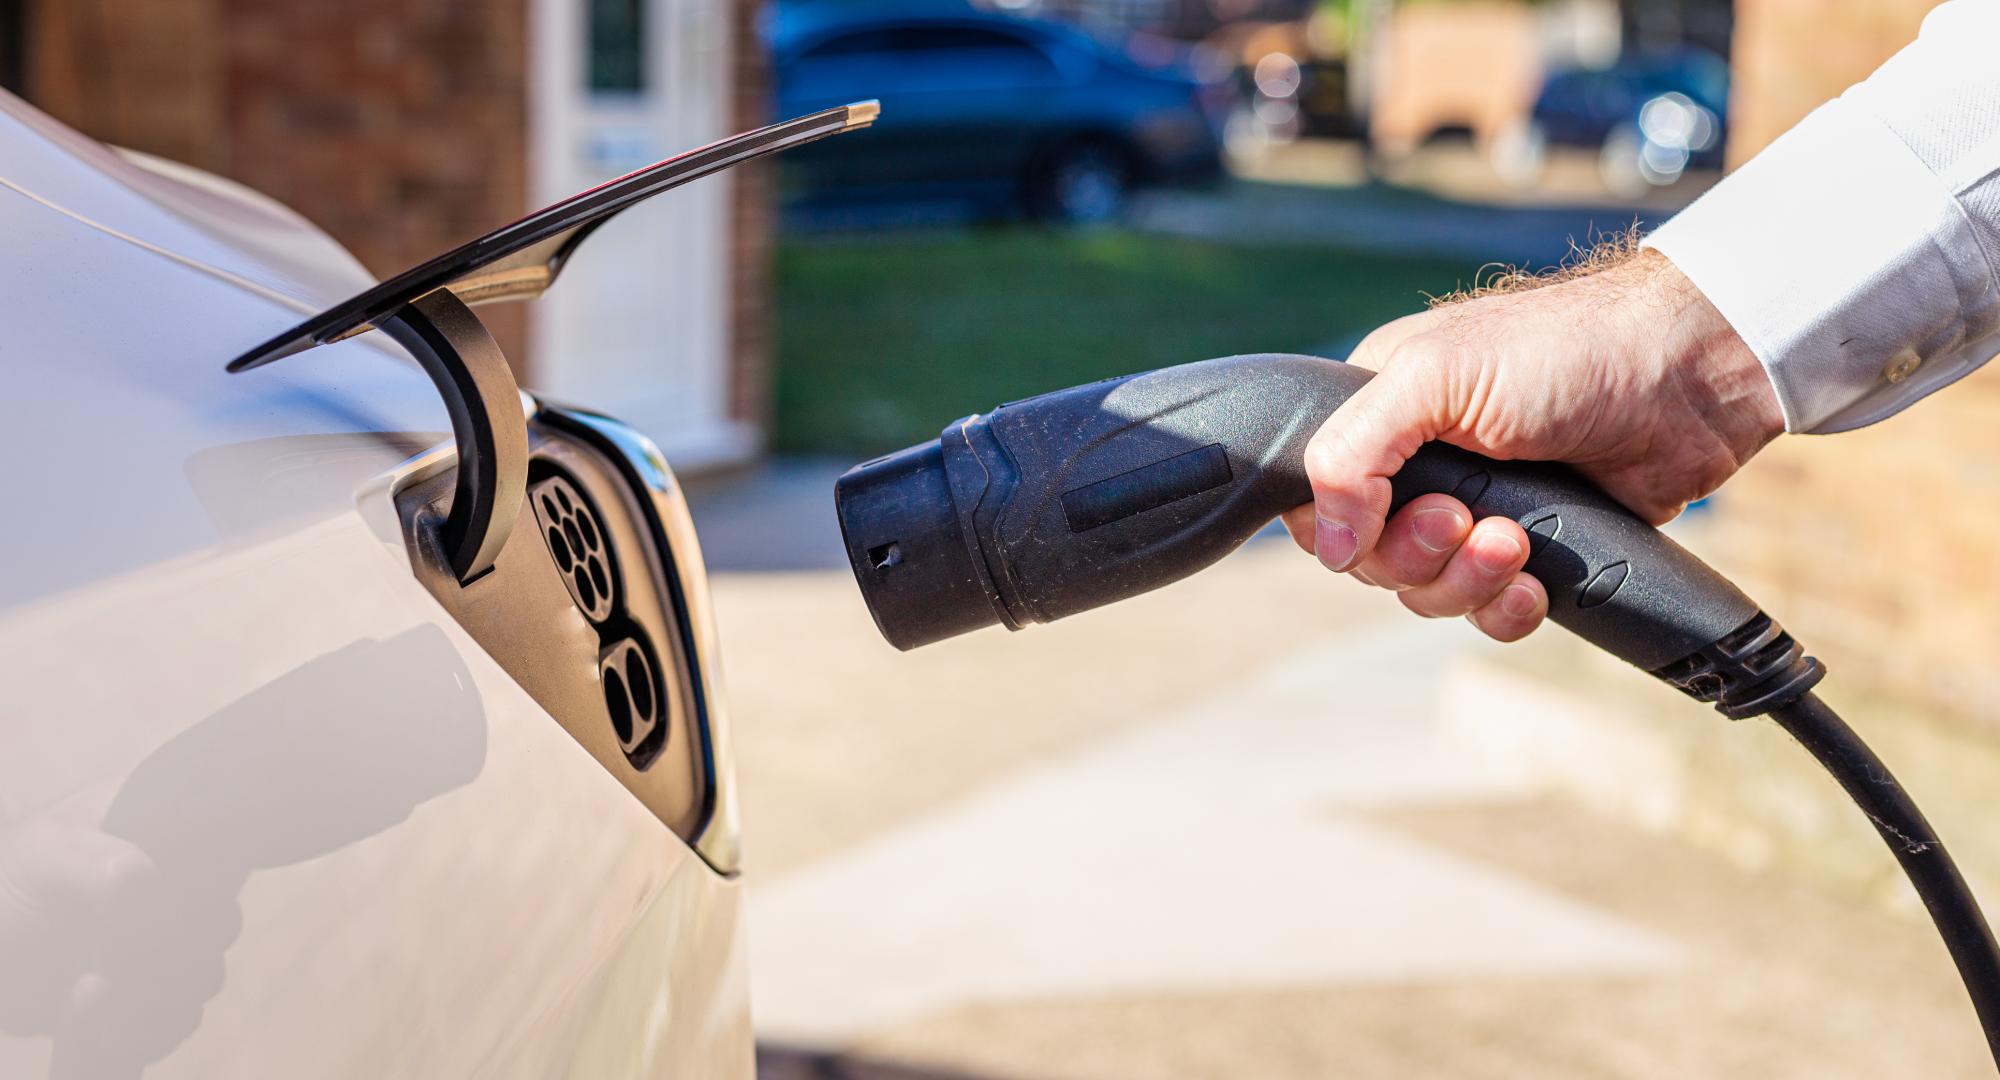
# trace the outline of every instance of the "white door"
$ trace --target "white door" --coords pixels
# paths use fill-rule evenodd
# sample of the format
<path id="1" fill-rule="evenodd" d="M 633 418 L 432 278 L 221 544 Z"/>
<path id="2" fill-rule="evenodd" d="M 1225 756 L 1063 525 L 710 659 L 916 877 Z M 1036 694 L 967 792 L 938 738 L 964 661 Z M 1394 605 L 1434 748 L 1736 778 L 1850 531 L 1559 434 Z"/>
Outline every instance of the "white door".
<path id="1" fill-rule="evenodd" d="M 681 469 L 747 457 L 758 448 L 758 433 L 730 415 L 728 176 L 723 174 L 658 197 L 612 219 L 586 242 L 548 295 L 532 307 L 532 387 L 554 398 L 607 411 L 647 432 Z M 530 46 L 534 76 L 530 167 L 535 201 L 541 205 L 730 133 L 729 0 L 535 0 Z"/>

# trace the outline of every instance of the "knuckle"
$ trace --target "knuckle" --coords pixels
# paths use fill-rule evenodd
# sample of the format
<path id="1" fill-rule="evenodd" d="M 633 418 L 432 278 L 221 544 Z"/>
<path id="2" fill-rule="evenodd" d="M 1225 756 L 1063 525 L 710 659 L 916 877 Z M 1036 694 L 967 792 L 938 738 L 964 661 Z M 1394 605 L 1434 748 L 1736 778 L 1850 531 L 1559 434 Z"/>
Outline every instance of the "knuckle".
<path id="1" fill-rule="evenodd" d="M 1407 537 L 1408 530 L 1399 529 L 1384 535 L 1384 540 L 1378 544 L 1370 569 L 1376 579 L 1394 583 L 1396 587 L 1404 589 L 1428 585 L 1435 581 L 1443 570 L 1443 556 L 1428 556 Z"/>
<path id="2" fill-rule="evenodd" d="M 1406 591 L 1400 594 L 1406 607 L 1428 617 L 1437 618 L 1457 617 L 1468 614 L 1481 605 L 1465 595 L 1462 589 L 1442 578 Z"/>
<path id="3" fill-rule="evenodd" d="M 1344 433 L 1329 426 L 1321 430 L 1308 445 L 1305 455 L 1305 466 L 1308 478 L 1318 484 L 1331 486 L 1344 479 Z"/>
<path id="4" fill-rule="evenodd" d="M 1393 362 L 1397 368 L 1418 372 L 1437 369 L 1451 362 L 1459 353 L 1450 341 L 1437 333 L 1427 331 L 1405 338 L 1393 351 Z"/>
<path id="5" fill-rule="evenodd" d="M 1350 572 L 1358 579 L 1367 584 L 1393 592 L 1403 593 L 1417 586 L 1419 582 L 1409 581 L 1392 567 L 1379 560 L 1372 562 L 1369 566 Z"/>
<path id="6" fill-rule="evenodd" d="M 1454 575 L 1445 590 L 1456 614 L 1465 614 L 1484 608 L 1494 603 L 1503 594 L 1507 581 L 1504 576 L 1499 582 L 1484 580 L 1469 580 L 1465 577 Z"/>
<path id="7" fill-rule="evenodd" d="M 1381 370 L 1383 360 L 1393 352 L 1393 345 L 1389 344 L 1397 323 L 1390 323 L 1378 328 L 1367 335 L 1350 351 L 1345 360 L 1348 364 L 1377 372 Z"/>
<path id="8" fill-rule="evenodd" d="M 1404 341 L 1429 329 L 1437 320 L 1434 312 L 1420 312 L 1400 317 L 1378 327 L 1366 335 L 1348 355 L 1346 362 L 1373 371 L 1381 371 L 1393 356 L 1397 347 Z"/>
<path id="9" fill-rule="evenodd" d="M 1345 480 L 1352 474 L 1365 472 L 1364 445 L 1358 440 L 1356 432 L 1351 425 L 1343 425 L 1331 431 L 1325 443 L 1318 448 L 1322 458 L 1322 464 L 1328 475 Z M 1365 404 L 1357 412 L 1357 416 L 1368 411 Z"/>
<path id="10" fill-rule="evenodd" d="M 1446 613 L 1435 610 L 1421 599 L 1420 594 L 1409 592 L 1398 593 L 1398 599 L 1407 610 L 1423 618 L 1432 619 L 1446 617 Z"/>

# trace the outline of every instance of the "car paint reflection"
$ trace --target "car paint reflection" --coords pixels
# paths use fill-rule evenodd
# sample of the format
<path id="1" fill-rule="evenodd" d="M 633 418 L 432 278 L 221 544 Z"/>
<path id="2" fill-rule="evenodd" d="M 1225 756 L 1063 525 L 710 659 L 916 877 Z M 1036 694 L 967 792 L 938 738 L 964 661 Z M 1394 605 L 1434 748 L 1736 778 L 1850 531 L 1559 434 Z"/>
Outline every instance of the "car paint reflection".
<path id="1" fill-rule="evenodd" d="M 361 640 L 315 659 L 242 697 L 159 747 L 130 774 L 104 814 L 100 839 L 49 847 L 45 823 L 23 822 L 0 857 L 37 861 L 0 869 L 0 878 L 33 883 L 80 880 L 86 903 L 19 904 L 5 935 L 21 947 L 0 977 L 1 1022 L 16 1031 L 44 1024 L 55 1037 L 52 1077 L 129 1077 L 174 1048 L 200 1025 L 202 1006 L 224 986 L 223 957 L 243 924 L 238 894 L 252 873 L 333 852 L 403 821 L 420 803 L 477 778 L 486 757 L 486 721 L 469 673 L 441 629 L 424 625 L 385 641 Z M 96 860 L 82 871 L 49 864 L 65 856 Z"/>

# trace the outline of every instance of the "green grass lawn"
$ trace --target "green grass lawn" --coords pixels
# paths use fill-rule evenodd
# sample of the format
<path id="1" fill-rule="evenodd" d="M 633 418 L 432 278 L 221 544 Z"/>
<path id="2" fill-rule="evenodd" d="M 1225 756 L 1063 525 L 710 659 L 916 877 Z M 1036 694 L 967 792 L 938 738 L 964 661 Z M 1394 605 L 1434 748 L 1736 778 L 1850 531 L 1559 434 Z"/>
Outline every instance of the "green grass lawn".
<path id="1" fill-rule="evenodd" d="M 1302 246 L 1238 246 L 1113 231 L 1069 232 L 1009 229 L 816 238 L 782 246 L 777 261 L 779 323 L 775 442 L 780 451 L 867 455 L 935 436 L 947 421 L 1000 403 L 1078 382 L 1232 353 L 1318 350 L 1354 339 L 1380 323 L 1424 307 L 1424 293 L 1446 293 L 1476 269 L 1453 259 L 1395 257 Z"/>

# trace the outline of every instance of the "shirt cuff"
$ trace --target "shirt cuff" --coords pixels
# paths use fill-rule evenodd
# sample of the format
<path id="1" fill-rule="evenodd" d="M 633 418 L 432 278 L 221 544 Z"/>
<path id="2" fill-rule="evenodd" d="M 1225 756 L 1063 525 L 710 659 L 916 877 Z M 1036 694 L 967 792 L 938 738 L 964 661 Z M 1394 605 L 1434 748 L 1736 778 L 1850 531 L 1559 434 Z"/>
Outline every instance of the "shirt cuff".
<path id="1" fill-rule="evenodd" d="M 1885 124 L 1845 97 L 1825 104 L 1655 232 L 1646 242 L 1669 258 L 1726 318 L 1763 364 L 1777 392 L 1788 432 L 1834 432 L 1874 423 L 1967 373 L 1988 358 L 1993 315 L 1996 305 L 1994 281 L 1973 230 L 1949 189 Z"/>

